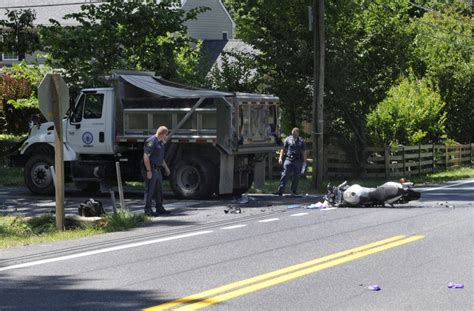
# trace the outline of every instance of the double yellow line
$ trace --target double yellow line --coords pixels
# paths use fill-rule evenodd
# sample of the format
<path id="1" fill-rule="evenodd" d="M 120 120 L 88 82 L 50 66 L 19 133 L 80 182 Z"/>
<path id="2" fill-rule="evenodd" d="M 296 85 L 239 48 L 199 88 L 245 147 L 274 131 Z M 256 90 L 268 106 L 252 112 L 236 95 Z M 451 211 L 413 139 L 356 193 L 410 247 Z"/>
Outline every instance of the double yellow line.
<path id="1" fill-rule="evenodd" d="M 225 301 L 285 282 L 351 261 L 379 252 L 383 251 L 422 239 L 425 236 L 406 236 L 400 235 L 351 249 L 339 252 L 292 266 L 266 273 L 247 279 L 188 296 L 159 305 L 145 309 L 147 311 L 165 310 L 170 308 L 177 307 L 175 310 L 195 310 Z"/>

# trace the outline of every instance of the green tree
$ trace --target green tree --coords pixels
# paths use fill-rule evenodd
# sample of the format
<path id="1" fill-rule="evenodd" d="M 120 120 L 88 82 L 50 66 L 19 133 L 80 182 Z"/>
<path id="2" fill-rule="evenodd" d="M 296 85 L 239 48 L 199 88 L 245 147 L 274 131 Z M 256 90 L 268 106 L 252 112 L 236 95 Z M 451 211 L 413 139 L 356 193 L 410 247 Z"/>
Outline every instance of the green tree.
<path id="1" fill-rule="evenodd" d="M 301 123 L 311 110 L 311 96 L 312 92 L 310 87 L 312 79 L 312 34 L 308 31 L 307 12 L 308 0 L 279 1 L 265 0 L 242 1 L 236 0 L 225 1 L 237 24 L 237 36 L 256 48 L 259 52 L 255 57 L 255 63 L 258 67 L 257 69 L 263 80 L 261 84 L 261 91 L 276 94 L 281 98 L 281 106 L 285 115 L 286 131 Z"/>
<path id="2" fill-rule="evenodd" d="M 183 22 L 195 18 L 198 13 L 203 12 L 206 8 L 198 8 L 187 12 L 176 8 L 179 0 L 168 0 L 158 3 L 143 3 L 139 1 L 104 3 L 99 5 L 91 4 L 81 6 L 81 12 L 66 15 L 64 19 L 76 21 L 78 26 L 63 26 L 57 21 L 51 20 L 52 26 L 41 28 L 41 37 L 44 49 L 49 54 L 51 63 L 66 70 L 68 81 L 76 87 L 100 83 L 97 79 L 101 75 L 108 74 L 113 69 L 150 70 L 166 78 L 181 81 L 190 77 L 190 69 L 185 66 L 197 66 L 197 61 L 189 61 L 189 58 L 196 58 L 198 54 L 194 52 L 193 42 L 186 34 L 186 30 Z M 184 58 L 187 62 L 179 63 Z"/>
<path id="3" fill-rule="evenodd" d="M 386 98 L 371 112 L 367 115 L 367 126 L 373 141 L 379 145 L 393 145 L 402 144 L 407 145 L 421 143 L 438 143 L 446 139 L 445 125 L 446 119 L 445 104 L 438 93 L 430 84 L 431 82 L 426 78 L 418 80 L 412 75 L 402 79 L 399 84 L 395 85 L 390 89 Z"/>
<path id="4" fill-rule="evenodd" d="M 410 45 L 413 35 L 409 32 L 410 14 L 409 0 L 394 1 L 384 0 L 356 0 L 352 1 L 326 1 L 326 65 L 325 88 L 325 129 L 326 137 L 337 136 L 357 151 L 353 146 L 364 147 L 367 143 L 366 116 L 385 96 L 387 91 L 400 75 L 407 70 L 410 53 Z M 281 97 L 283 112 L 288 126 L 299 124 L 302 120 L 311 121 L 311 112 L 313 72 L 313 33 L 308 30 L 308 5 L 313 5 L 311 0 L 284 1 L 272 0 L 258 0 L 250 1 L 228 0 L 226 2 L 235 18 L 237 25 L 237 34 L 245 41 L 255 46 L 259 51 L 259 69 L 268 79 L 269 91 Z"/>
<path id="5" fill-rule="evenodd" d="M 36 14 L 33 10 L 27 9 L 25 10 L 7 10 L 5 19 L 0 20 L 0 29 L 2 29 L 2 34 L 3 40 L 0 40 L 0 51 L 9 52 L 15 52 L 22 59 L 26 53 L 30 54 L 39 49 L 39 37 L 37 33 L 34 29 L 33 23 L 36 18 Z"/>
<path id="6" fill-rule="evenodd" d="M 436 11 L 428 11 L 419 19 L 413 21 L 413 30 L 416 35 L 414 42 L 413 65 L 419 75 L 425 75 L 439 89 L 442 99 L 446 102 L 447 120 L 446 125 L 449 136 L 461 143 L 469 143 L 474 141 L 474 94 L 474 21 L 466 4 L 459 3 L 447 5 L 439 5 Z"/>

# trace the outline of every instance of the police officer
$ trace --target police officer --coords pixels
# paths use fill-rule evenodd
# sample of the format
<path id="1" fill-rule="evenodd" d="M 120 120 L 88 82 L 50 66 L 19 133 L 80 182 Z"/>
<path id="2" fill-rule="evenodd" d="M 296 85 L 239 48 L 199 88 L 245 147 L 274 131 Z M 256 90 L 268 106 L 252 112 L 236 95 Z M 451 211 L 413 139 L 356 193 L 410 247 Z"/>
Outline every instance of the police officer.
<path id="1" fill-rule="evenodd" d="M 288 176 L 292 176 L 292 183 L 291 187 L 292 195 L 297 195 L 298 179 L 302 169 L 303 163 L 306 163 L 307 157 L 306 159 L 305 145 L 304 140 L 299 136 L 300 130 L 295 127 L 292 131 L 292 135 L 289 136 L 285 141 L 283 148 L 280 152 L 279 159 L 279 164 L 282 165 L 283 163 L 283 171 L 281 175 L 279 186 L 277 191 L 272 194 L 278 195 L 282 195 L 285 189 L 287 181 Z"/>
<path id="2" fill-rule="evenodd" d="M 145 142 L 143 159 L 144 165 L 142 168 L 142 174 L 145 180 L 145 214 L 149 216 L 156 216 L 171 213 L 163 208 L 163 194 L 162 185 L 163 177 L 160 168 L 164 167 L 166 177 L 170 175 L 170 171 L 164 159 L 165 148 L 164 144 L 166 141 L 168 130 L 165 126 L 160 126 L 157 130 L 156 134 L 148 138 Z M 156 213 L 153 213 L 151 206 L 152 199 L 154 199 L 156 203 Z"/>

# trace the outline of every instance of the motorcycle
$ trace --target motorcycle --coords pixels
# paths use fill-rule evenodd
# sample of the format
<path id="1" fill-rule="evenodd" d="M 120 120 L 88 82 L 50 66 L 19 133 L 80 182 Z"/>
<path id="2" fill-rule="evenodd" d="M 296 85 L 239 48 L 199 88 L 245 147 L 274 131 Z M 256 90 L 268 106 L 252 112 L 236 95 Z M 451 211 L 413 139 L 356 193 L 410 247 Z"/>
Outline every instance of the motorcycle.
<path id="1" fill-rule="evenodd" d="M 402 179 L 400 183 L 396 182 L 387 182 L 376 188 L 363 187 L 358 184 L 348 185 L 347 180 L 337 186 L 332 186 L 329 184 L 327 188 L 328 191 L 324 198 L 331 206 L 362 206 L 366 207 L 381 206 L 389 204 L 392 208 L 394 204 L 405 204 L 410 201 L 417 200 L 421 197 L 421 193 L 412 189 L 414 185 L 410 182 L 407 182 Z"/>

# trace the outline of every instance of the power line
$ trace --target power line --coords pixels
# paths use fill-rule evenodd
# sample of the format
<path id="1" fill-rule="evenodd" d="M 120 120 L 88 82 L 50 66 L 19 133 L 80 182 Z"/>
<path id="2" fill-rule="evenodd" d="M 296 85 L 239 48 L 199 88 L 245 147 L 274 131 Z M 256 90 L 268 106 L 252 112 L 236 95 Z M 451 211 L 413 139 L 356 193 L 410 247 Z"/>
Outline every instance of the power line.
<path id="1" fill-rule="evenodd" d="M 418 29 L 418 33 L 436 40 L 442 41 L 449 44 L 453 45 L 470 49 L 474 48 L 474 46 L 470 45 L 466 45 L 455 42 L 431 35 Z M 474 39 L 474 37 L 455 32 L 451 31 L 448 29 L 429 23 L 418 20 L 420 19 L 415 19 L 410 17 L 409 19 L 416 22 L 420 22 L 427 25 L 455 35 L 457 36 L 461 36 L 466 37 L 470 39 Z M 390 10 L 393 13 L 398 13 L 398 12 L 391 8 L 383 4 L 379 4 L 379 7 Z M 378 15 L 379 13 L 374 11 L 366 6 L 366 9 L 373 13 Z"/>
<path id="2" fill-rule="evenodd" d="M 474 39 L 474 37 L 472 36 L 466 35 L 462 33 L 456 32 L 441 26 L 426 22 L 421 20 L 421 18 L 417 18 L 409 17 L 410 20 L 414 22 L 418 22 L 437 29 L 442 31 L 448 33 L 458 36 L 465 37 L 470 39 Z M 390 7 L 380 2 L 379 6 L 389 10 L 393 13 L 399 13 Z M 378 14 L 378 13 L 367 8 L 367 9 L 373 13 Z"/>
<path id="3" fill-rule="evenodd" d="M 415 20 L 418 22 L 429 26 L 440 30 L 447 33 L 453 34 L 457 36 L 460 36 L 465 37 L 470 39 L 474 39 L 474 37 L 472 36 L 466 35 L 462 33 L 452 31 L 446 28 L 430 23 L 422 21 L 419 19 Z"/>
<path id="4" fill-rule="evenodd" d="M 51 7 L 68 6 L 73 5 L 92 4 L 106 2 L 108 1 L 98 0 L 90 0 L 88 1 L 83 1 L 67 3 L 46 4 L 28 5 L 24 5 L 8 6 L 0 7 L 0 9 L 23 9 L 32 8 L 47 7 Z"/>
<path id="5" fill-rule="evenodd" d="M 474 46 L 470 45 L 466 45 L 451 41 L 452 40 L 447 40 L 443 38 L 437 37 L 439 36 L 434 36 L 423 31 L 419 31 L 418 33 L 427 37 L 437 40 L 442 41 L 451 45 L 453 45 L 470 49 L 474 49 Z"/>
<path id="6" fill-rule="evenodd" d="M 426 11 L 438 14 L 439 16 L 446 17 L 442 12 L 435 10 L 431 8 L 416 4 L 410 1 L 411 2 L 408 2 L 409 5 L 422 9 Z M 460 23 L 468 26 L 471 27 L 472 25 L 463 21 L 453 18 L 455 20 Z"/>

